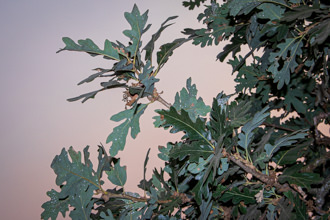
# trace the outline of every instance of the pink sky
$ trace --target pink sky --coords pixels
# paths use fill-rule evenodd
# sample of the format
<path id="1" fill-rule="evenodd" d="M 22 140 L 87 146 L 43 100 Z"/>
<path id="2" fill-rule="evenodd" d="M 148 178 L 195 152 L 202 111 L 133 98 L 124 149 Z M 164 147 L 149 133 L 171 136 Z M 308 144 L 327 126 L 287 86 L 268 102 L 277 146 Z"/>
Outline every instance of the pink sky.
<path id="1" fill-rule="evenodd" d="M 125 11 L 131 11 L 135 1 L 142 13 L 149 8 L 149 22 L 153 25 L 143 40 L 145 44 L 168 16 L 179 15 L 176 23 L 165 31 L 159 43 L 166 43 L 183 36 L 179 32 L 186 27 L 200 27 L 196 19 L 198 12 L 185 9 L 181 6 L 182 2 L 177 0 L 112 1 L 108 0 L 89 1 L 85 0 L 55 1 L 35 0 L 25 1 L 21 0 L 9 1 L 2 0 L 0 4 L 1 47 L 0 56 L 2 80 L 0 89 L 1 101 L 1 163 L 1 204 L 0 209 L 1 219 L 40 219 L 41 205 L 48 200 L 46 192 L 52 188 L 59 190 L 55 184 L 55 175 L 50 167 L 52 160 L 63 148 L 72 146 L 81 151 L 86 145 L 90 145 L 91 157 L 97 158 L 97 145 L 101 142 L 108 148 L 105 142 L 107 136 L 117 124 L 108 120 L 112 115 L 124 109 L 122 98 L 122 90 L 115 90 L 101 94 L 83 104 L 79 102 L 69 103 L 66 99 L 88 92 L 98 86 L 96 82 L 89 85 L 75 86 L 79 81 L 93 73 L 91 70 L 97 67 L 111 67 L 108 61 L 104 61 L 101 57 L 93 58 L 86 54 L 73 52 L 55 53 L 59 48 L 63 48 L 62 37 L 67 36 L 75 40 L 89 38 L 101 46 L 106 38 L 112 41 L 119 40 L 126 43 L 128 38 L 123 37 L 122 30 L 130 28 L 123 15 Z M 208 105 L 211 105 L 212 99 L 220 91 L 231 93 L 234 89 L 230 66 L 216 62 L 215 58 L 221 47 L 202 48 L 187 44 L 177 50 L 159 74 L 160 81 L 157 86 L 158 90 L 164 92 L 163 97 L 172 103 L 176 92 L 185 86 L 186 78 L 192 77 L 193 83 L 197 84 L 198 93 Z M 150 174 L 154 167 L 162 167 L 157 155 L 157 145 L 165 145 L 167 141 L 176 141 L 179 135 L 168 135 L 167 131 L 153 128 L 154 110 L 163 107 L 158 103 L 150 106 L 142 117 L 141 126 L 142 131 L 134 141 L 128 138 L 124 153 L 120 153 L 122 165 L 127 165 L 128 177 L 126 191 L 135 190 L 138 183 L 142 178 L 144 158 L 148 148 L 151 148 L 148 170 Z"/>

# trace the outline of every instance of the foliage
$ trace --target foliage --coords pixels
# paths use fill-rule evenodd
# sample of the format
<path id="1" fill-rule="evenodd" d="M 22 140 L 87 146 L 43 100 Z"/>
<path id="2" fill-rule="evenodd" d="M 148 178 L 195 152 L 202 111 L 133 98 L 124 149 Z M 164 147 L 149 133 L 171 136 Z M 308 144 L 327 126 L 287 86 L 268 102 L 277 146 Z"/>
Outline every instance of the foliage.
<path id="1" fill-rule="evenodd" d="M 83 163 L 81 152 L 63 149 L 60 155 L 55 157 L 51 166 L 57 176 L 56 183 L 60 188 L 60 193 L 52 189 L 46 194 L 51 198 L 41 206 L 45 209 L 41 215 L 43 219 L 56 219 L 60 212 L 64 217 L 68 210 L 72 219 L 266 219 L 329 219 L 329 192 L 330 188 L 329 147 L 330 139 L 318 128 L 321 123 L 329 125 L 329 102 L 330 6 L 328 1 L 285 0 L 229 0 L 221 4 L 211 1 L 197 18 L 207 26 L 199 30 L 185 29 L 183 33 L 189 36 L 162 45 L 156 55 L 157 64 L 153 64 L 152 59 L 156 41 L 176 16 L 167 19 L 143 48 L 141 37 L 151 27 L 147 24 L 148 12 L 141 14 L 136 4 L 130 13 L 126 12 L 125 17 L 132 28 L 123 32 L 131 40 L 127 46 L 119 42 L 105 41 L 104 49 L 100 49 L 91 39 L 74 41 L 66 37 L 62 39 L 66 46 L 59 51 L 80 51 L 114 61 L 112 69 L 101 69 L 78 84 L 88 83 L 97 78 L 108 78 L 101 85 L 101 89 L 81 95 L 68 101 L 80 100 L 86 101 L 102 91 L 115 88 L 123 88 L 127 109 L 112 116 L 111 121 L 125 121 L 113 129 L 107 140 L 110 145 L 108 152 L 103 146 L 99 146 L 98 166 L 95 170 L 89 158 L 88 146 L 83 151 Z M 175 49 L 189 41 L 202 47 L 224 42 L 228 43 L 217 56 L 218 61 L 227 61 L 236 77 L 236 93 L 228 96 L 221 92 L 213 99 L 212 107 L 207 106 L 201 98 L 197 98 L 197 89 L 189 77 L 186 87 L 176 94 L 175 101 L 172 106 L 162 98 L 156 89 L 157 75 Z M 149 105 L 155 101 L 163 103 L 166 109 L 156 110 L 155 127 L 169 128 L 170 133 L 183 132 L 182 140 L 159 147 L 159 158 L 164 161 L 164 168 L 153 171 L 152 179 L 146 180 L 145 175 L 149 154 L 149 150 L 144 165 L 144 176 L 138 186 L 146 192 L 144 196 L 124 191 L 124 186 L 127 178 L 125 166 L 120 166 L 120 159 L 115 157 L 119 151 L 124 149 L 129 128 L 133 139 L 140 133 L 139 119 Z M 184 1 L 183 6 L 193 9 L 208 1 Z M 115 189 L 102 189 L 104 173 Z M 143 105 L 142 99 L 147 99 L 148 103 Z"/>

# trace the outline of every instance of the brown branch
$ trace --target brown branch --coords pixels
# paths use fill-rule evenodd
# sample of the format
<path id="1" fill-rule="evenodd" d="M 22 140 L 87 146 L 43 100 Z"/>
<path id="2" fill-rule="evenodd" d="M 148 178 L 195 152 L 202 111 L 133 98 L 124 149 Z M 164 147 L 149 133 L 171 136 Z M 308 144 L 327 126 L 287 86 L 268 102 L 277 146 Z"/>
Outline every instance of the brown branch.
<path id="1" fill-rule="evenodd" d="M 134 202 L 143 202 L 147 203 L 150 199 L 151 198 L 143 197 L 139 198 L 122 193 L 118 194 L 107 191 L 104 193 L 103 193 L 99 190 L 97 190 L 97 195 L 98 193 L 102 193 L 101 199 L 102 198 L 106 203 L 111 198 L 126 199 L 130 200 Z M 185 193 L 182 193 L 174 192 L 172 196 L 170 197 L 174 199 L 162 200 L 155 201 L 159 204 L 164 204 L 172 202 L 175 199 L 180 199 L 181 202 L 184 203 L 190 202 L 190 200 Z"/>
<path id="2" fill-rule="evenodd" d="M 329 176 L 325 179 L 324 179 L 322 187 L 319 189 L 318 190 L 316 197 L 316 205 L 319 210 L 322 210 L 322 208 L 325 202 L 325 197 L 328 193 L 330 190 L 330 175 L 327 175 Z"/>
<path id="3" fill-rule="evenodd" d="M 237 153 L 233 155 L 234 154 L 227 153 L 224 149 L 223 154 L 223 155 L 236 164 L 240 167 L 246 172 L 251 174 L 255 177 L 262 181 L 264 183 L 269 186 L 273 186 L 278 190 L 281 192 L 284 192 L 289 190 L 293 191 L 292 190 L 287 183 L 283 184 L 283 185 L 277 182 L 277 178 L 276 175 L 271 175 L 269 176 L 258 171 L 254 165 L 245 160 Z"/>
<path id="4" fill-rule="evenodd" d="M 326 113 L 321 113 L 313 118 L 314 125 L 315 129 L 315 138 L 318 144 L 323 144 L 321 143 L 329 144 L 330 142 L 330 138 L 324 135 L 317 127 L 319 123 L 322 119 L 325 119 L 330 116 L 330 112 Z M 323 138 L 321 138 L 321 135 L 325 137 Z"/>
<path id="5" fill-rule="evenodd" d="M 272 127 L 277 129 L 293 132 L 295 132 L 295 130 L 278 125 L 272 124 L 271 124 L 264 122 L 261 124 L 264 125 L 268 127 Z"/>
<path id="6" fill-rule="evenodd" d="M 326 152 L 328 153 L 322 155 L 321 157 L 317 158 L 310 163 L 305 167 L 303 167 L 301 171 L 304 172 L 313 172 L 314 169 L 319 166 L 326 163 L 330 158 L 330 152 Z"/>

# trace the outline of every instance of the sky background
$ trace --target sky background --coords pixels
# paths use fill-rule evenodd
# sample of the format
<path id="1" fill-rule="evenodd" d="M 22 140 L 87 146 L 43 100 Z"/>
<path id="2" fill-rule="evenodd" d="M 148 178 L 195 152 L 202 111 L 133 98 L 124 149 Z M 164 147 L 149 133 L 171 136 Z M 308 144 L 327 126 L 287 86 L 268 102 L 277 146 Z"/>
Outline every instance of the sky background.
<path id="1" fill-rule="evenodd" d="M 109 120 L 112 115 L 125 109 L 121 89 L 104 92 L 83 104 L 79 101 L 70 103 L 65 100 L 90 91 L 99 87 L 98 83 L 94 83 L 77 86 L 78 82 L 93 73 L 92 69 L 98 67 L 111 68 L 113 63 L 98 57 L 94 58 L 84 53 L 66 51 L 56 54 L 57 50 L 65 46 L 61 39 L 66 36 L 76 40 L 90 38 L 103 49 L 104 39 L 126 43 L 128 39 L 121 32 L 130 28 L 124 17 L 124 11 L 131 11 L 135 2 L 142 13 L 149 8 L 149 22 L 152 26 L 143 39 L 144 43 L 148 42 L 152 34 L 157 31 L 163 21 L 170 16 L 179 15 L 175 23 L 164 32 L 156 48 L 163 44 L 183 36 L 179 33 L 186 27 L 196 28 L 201 27 L 196 18 L 200 10 L 190 11 L 182 6 L 182 0 L 127 0 L 123 1 L 105 0 L 59 0 L 55 1 L 43 0 L 0 0 L 0 16 L 1 40 L 0 61 L 1 74 L 0 87 L 1 105 L 0 114 L 1 144 L 0 165 L 1 185 L 0 190 L 1 200 L 0 211 L 1 219 L 39 219 L 42 211 L 41 204 L 49 200 L 45 192 L 52 189 L 59 190 L 55 183 L 55 175 L 50 165 L 55 155 L 60 154 L 62 148 L 73 146 L 75 150 L 82 151 L 85 146 L 90 145 L 91 160 L 96 161 L 98 144 L 103 143 L 108 150 L 105 140 L 112 129 L 119 124 Z M 221 50 L 221 46 L 205 48 L 201 48 L 188 43 L 176 50 L 159 74 L 160 81 L 157 85 L 158 91 L 163 91 L 163 97 L 169 102 L 173 104 L 175 93 L 185 86 L 186 78 L 192 77 L 192 82 L 197 85 L 198 93 L 209 106 L 214 98 L 221 90 L 231 94 L 235 89 L 230 66 L 216 61 L 216 56 Z M 151 171 L 162 166 L 162 162 L 158 158 L 158 145 L 164 145 L 169 141 L 177 141 L 181 135 L 171 135 L 166 131 L 154 128 L 152 117 L 156 115 L 155 109 L 164 108 L 160 103 L 153 103 L 141 118 L 141 132 L 135 140 L 128 138 L 124 152 L 120 153 L 121 165 L 127 165 L 128 177 L 125 191 L 135 191 L 139 182 L 143 176 L 143 164 L 147 150 L 151 148 L 147 179 L 151 177 Z"/>

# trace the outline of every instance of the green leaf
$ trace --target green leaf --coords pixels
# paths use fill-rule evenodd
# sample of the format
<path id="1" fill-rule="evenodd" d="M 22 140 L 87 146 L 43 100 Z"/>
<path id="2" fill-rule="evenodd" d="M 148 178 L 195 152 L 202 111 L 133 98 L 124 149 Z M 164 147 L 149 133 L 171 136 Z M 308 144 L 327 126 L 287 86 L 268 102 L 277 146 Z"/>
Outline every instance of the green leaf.
<path id="1" fill-rule="evenodd" d="M 107 220 L 115 220 L 115 218 L 114 218 L 112 213 L 110 209 L 108 209 L 106 213 L 102 212 L 101 211 L 100 217 L 102 217 L 102 219 Z"/>
<path id="2" fill-rule="evenodd" d="M 244 201 L 244 204 L 252 204 L 256 203 L 255 194 L 257 193 L 253 192 L 250 192 L 248 188 L 244 188 L 244 189 L 241 193 L 237 187 L 235 187 L 231 190 L 227 191 L 221 196 L 219 200 L 225 202 L 232 200 L 232 202 L 236 205 L 240 203 L 242 201 Z"/>
<path id="3" fill-rule="evenodd" d="M 263 76 L 258 70 L 252 66 L 245 66 L 244 64 L 244 66 L 240 68 L 237 77 L 235 78 L 235 82 L 237 82 L 237 85 L 235 86 L 236 90 L 236 92 L 243 92 L 245 93 L 248 89 L 251 93 L 251 89 L 255 88 L 257 84 Z"/>
<path id="4" fill-rule="evenodd" d="M 238 143 L 242 148 L 247 149 L 249 145 L 252 140 L 253 134 L 254 136 L 253 130 L 260 126 L 269 115 L 270 114 L 265 112 L 268 111 L 269 107 L 266 107 L 259 112 L 258 112 L 254 115 L 253 119 L 248 122 L 242 127 L 242 131 L 238 136 L 239 140 Z"/>
<path id="5" fill-rule="evenodd" d="M 296 219 L 300 219 L 305 220 L 310 219 L 307 213 L 307 211 L 306 207 L 305 202 L 302 201 L 298 196 L 294 196 L 292 192 L 290 191 L 286 191 L 288 192 L 284 192 L 285 196 L 294 204 L 294 208 L 296 216 L 295 220 Z"/>
<path id="6" fill-rule="evenodd" d="M 217 56 L 217 60 L 218 58 L 222 63 L 231 51 L 232 53 L 233 58 L 237 52 L 238 53 L 241 49 L 240 50 L 241 45 L 245 43 L 247 41 L 243 38 L 238 37 L 234 37 L 230 40 L 231 44 L 228 44 L 224 47 L 222 52 L 220 52 Z"/>
<path id="7" fill-rule="evenodd" d="M 173 55 L 173 51 L 177 48 L 179 47 L 186 42 L 190 40 L 191 39 L 179 38 L 170 43 L 165 44 L 160 47 L 160 51 L 157 52 L 157 60 L 158 66 L 155 72 L 155 76 L 168 60 L 169 58 L 169 57 Z"/>
<path id="8" fill-rule="evenodd" d="M 263 19 L 278 20 L 282 18 L 284 11 L 285 13 L 285 8 L 281 7 L 281 6 L 273 4 L 274 3 L 264 3 L 257 7 L 257 8 L 263 10 L 257 14 L 257 17 Z"/>
<path id="9" fill-rule="evenodd" d="M 191 120 L 195 122 L 197 117 L 200 116 L 206 116 L 207 113 L 210 112 L 210 107 L 206 105 L 205 104 L 202 98 L 200 96 L 197 100 L 197 91 L 196 86 L 195 84 L 191 85 L 191 78 L 188 78 L 186 82 L 186 88 L 181 88 L 183 89 L 179 92 L 181 93 L 176 93 L 175 100 L 174 104 L 172 105 L 179 113 L 182 109 L 187 112 Z"/>
<path id="10" fill-rule="evenodd" d="M 288 150 L 284 150 L 277 153 L 276 156 L 273 157 L 274 162 L 275 162 L 279 165 L 291 164 L 296 163 L 297 159 L 298 158 L 302 157 L 306 152 L 306 146 L 309 146 L 313 141 L 313 139 L 309 139 L 309 140 L 301 144 L 296 145 L 296 147 L 289 148 Z"/>
<path id="11" fill-rule="evenodd" d="M 262 2 L 262 0 L 233 0 L 228 3 L 228 7 L 230 10 L 230 14 L 231 16 L 235 16 L 239 14 L 247 14 L 252 11 L 255 7 L 259 6 Z"/>
<path id="12" fill-rule="evenodd" d="M 160 152 L 158 155 L 159 158 L 164 161 L 169 161 L 170 157 L 169 154 L 170 156 L 170 152 L 174 145 L 170 143 L 169 144 L 168 142 L 166 147 L 162 146 L 158 146 L 158 149 Z"/>
<path id="13" fill-rule="evenodd" d="M 62 200 L 59 196 L 60 193 L 59 193 L 53 189 L 52 190 L 47 192 L 47 194 L 50 198 L 50 201 L 45 202 L 42 206 L 42 207 L 44 210 L 41 215 L 42 220 L 43 219 L 47 219 L 56 220 L 59 213 L 61 212 L 63 217 L 65 217 L 67 211 L 69 211 L 69 198 L 63 199 Z"/>
<path id="14" fill-rule="evenodd" d="M 75 152 L 71 146 L 68 151 L 72 160 L 71 163 L 68 157 L 67 151 L 63 148 L 61 154 L 56 156 L 52 162 L 51 167 L 54 171 L 57 176 L 56 180 L 56 184 L 61 187 L 62 190 L 60 194 L 60 198 L 64 198 L 69 195 L 76 196 L 74 195 L 79 195 L 88 188 L 97 189 L 99 184 L 98 178 L 94 174 L 93 168 L 87 164 L 83 164 L 81 161 L 81 152 Z M 88 145 L 86 148 L 88 149 Z"/>
<path id="15" fill-rule="evenodd" d="M 126 48 L 126 49 L 134 59 L 136 58 L 138 51 L 141 45 L 141 38 L 142 34 L 147 30 L 144 29 L 148 18 L 148 11 L 141 15 L 139 10 L 135 3 L 131 13 L 127 12 L 126 11 L 124 15 L 131 27 L 131 30 L 126 30 L 123 32 L 125 36 L 129 37 L 131 41 L 131 45 Z M 146 29 L 150 28 L 148 26 Z"/>
<path id="16" fill-rule="evenodd" d="M 250 113 L 249 112 L 252 106 L 252 103 L 248 101 L 241 101 L 237 104 L 236 102 L 232 102 L 229 107 L 229 121 L 231 126 L 235 128 L 239 127 L 244 124 L 248 121 L 250 117 Z"/>
<path id="17" fill-rule="evenodd" d="M 291 89 L 285 96 L 284 103 L 286 107 L 287 111 L 293 111 L 290 107 L 294 107 L 294 111 L 295 109 L 298 113 L 306 113 L 308 106 L 309 105 L 304 104 L 305 94 L 303 94 L 301 93 L 301 89 Z"/>
<path id="18" fill-rule="evenodd" d="M 71 146 L 67 153 L 67 151 L 63 148 L 61 154 L 56 156 L 52 162 L 51 167 L 54 171 L 57 176 L 56 180 L 56 184 L 61 187 L 61 191 L 57 198 L 62 199 L 69 198 L 69 202 L 71 206 L 75 207 L 75 211 L 71 212 L 70 216 L 75 219 L 88 219 L 93 205 L 92 198 L 95 189 L 99 189 L 99 180 L 92 168 L 91 163 L 89 159 L 88 146 L 84 150 L 85 158 L 84 156 L 85 163 L 81 163 L 81 152 L 75 152 Z M 71 157 L 71 162 L 68 157 L 68 152 Z"/>
<path id="19" fill-rule="evenodd" d="M 226 132 L 227 124 L 227 122 L 226 105 L 221 105 L 217 104 L 219 103 L 217 99 L 214 98 L 213 100 L 212 109 L 210 116 L 210 126 L 211 134 L 213 139 L 218 141 L 219 137 Z M 226 96 L 225 98 L 219 99 L 221 100 L 226 99 L 224 100 L 228 100 Z M 220 97 L 223 95 L 219 93 L 218 98 L 220 94 Z"/>
<path id="20" fill-rule="evenodd" d="M 152 35 L 151 39 L 146 45 L 146 46 L 142 49 L 146 51 L 145 60 L 148 61 L 152 61 L 152 54 L 154 49 L 155 43 L 159 38 L 161 34 L 165 29 L 173 24 L 167 24 L 168 21 L 176 19 L 179 16 L 172 16 L 168 18 L 167 18 L 161 25 L 160 29 L 154 34 Z"/>
<path id="21" fill-rule="evenodd" d="M 78 85 L 80 85 L 84 83 L 88 83 L 101 76 L 105 73 L 107 73 L 111 71 L 112 70 L 106 69 L 96 68 L 98 69 L 94 69 L 98 71 L 98 72 L 91 75 L 85 79 L 79 82 Z"/>
<path id="22" fill-rule="evenodd" d="M 126 166 L 120 166 L 120 158 L 110 171 L 106 171 L 108 178 L 111 182 L 112 183 L 118 186 L 124 186 L 126 182 L 127 178 L 126 170 Z"/>
<path id="23" fill-rule="evenodd" d="M 266 144 L 264 148 L 268 157 L 271 158 L 275 152 L 276 153 L 281 147 L 287 146 L 290 146 L 297 142 L 300 139 L 306 138 L 304 137 L 307 136 L 306 130 L 299 130 L 290 134 L 280 138 L 276 140 L 274 145 L 270 144 Z"/>
<path id="24" fill-rule="evenodd" d="M 319 8 L 311 7 L 307 5 L 303 4 L 302 4 L 297 7 L 294 7 L 290 10 L 286 12 L 281 20 L 282 21 L 290 22 L 298 20 L 302 20 L 312 16 L 313 13 L 317 13 L 322 11 Z"/>
<path id="25" fill-rule="evenodd" d="M 301 173 L 299 172 L 301 169 L 303 165 L 301 164 L 299 164 L 292 167 L 285 169 L 282 175 L 279 176 L 279 182 L 282 183 L 287 182 L 290 184 L 295 184 L 302 187 L 303 188 L 307 188 L 309 191 L 310 189 L 312 184 L 316 184 L 322 181 L 322 179 L 318 173 Z"/>
<path id="26" fill-rule="evenodd" d="M 189 2 L 187 1 L 183 1 L 183 5 L 184 7 L 188 7 L 189 10 L 193 10 L 195 7 L 199 7 L 201 3 L 203 3 L 207 0 L 189 0 Z"/>
<path id="27" fill-rule="evenodd" d="M 67 99 L 67 101 L 71 102 L 76 101 L 82 99 L 83 99 L 82 102 L 83 103 L 89 99 L 93 99 L 96 95 L 98 93 L 105 90 L 109 89 L 122 87 L 126 87 L 126 84 L 124 83 L 120 83 L 117 81 L 113 81 L 111 80 L 107 82 L 102 82 L 101 85 L 104 88 L 95 91 L 89 92 L 73 98 Z"/>
<path id="28" fill-rule="evenodd" d="M 141 97 L 145 97 L 149 95 L 153 95 L 154 89 L 154 84 L 160 80 L 156 78 L 152 75 L 152 73 L 153 67 L 149 66 L 151 65 L 151 61 L 147 61 L 146 65 L 143 68 L 143 72 L 139 75 L 139 79 L 140 81 L 144 86 L 143 95 L 142 93 Z"/>
<path id="29" fill-rule="evenodd" d="M 171 130 L 169 131 L 172 133 L 176 133 L 180 131 L 184 131 L 186 134 L 183 138 L 189 137 L 190 140 L 198 140 L 202 142 L 204 144 L 214 147 L 207 139 L 206 136 L 207 135 L 205 126 L 205 122 L 199 118 L 197 118 L 196 122 L 193 122 L 190 118 L 188 114 L 185 110 L 181 110 L 181 114 L 178 113 L 174 107 L 171 107 L 170 110 L 166 111 L 166 110 L 157 111 L 160 115 L 164 116 L 164 123 L 162 126 L 166 128 L 172 126 Z"/>
<path id="30" fill-rule="evenodd" d="M 106 40 L 104 46 L 104 50 L 102 50 L 90 39 L 82 40 L 78 40 L 78 44 L 75 43 L 71 38 L 67 37 L 63 37 L 62 39 L 66 46 L 62 49 L 60 49 L 57 53 L 65 50 L 72 51 L 86 52 L 92 56 L 102 55 L 105 58 L 119 61 L 120 60 L 118 52 L 112 45 L 112 43 L 108 40 Z"/>
<path id="31" fill-rule="evenodd" d="M 209 146 L 201 145 L 201 142 L 195 141 L 190 144 L 184 144 L 180 146 L 175 147 L 174 146 L 170 152 L 169 156 L 172 158 L 179 158 L 177 159 L 182 160 L 186 157 L 189 156 L 189 161 L 197 163 L 198 162 L 200 157 L 202 157 L 205 159 L 207 159 L 212 153 L 213 155 L 213 150 Z"/>
<path id="32" fill-rule="evenodd" d="M 91 212 L 94 205 L 93 200 L 91 200 L 91 199 L 94 194 L 94 192 L 92 188 L 88 188 L 86 192 L 76 197 L 70 196 L 70 204 L 75 207 L 74 210 L 71 211 L 69 216 L 73 219 L 79 220 L 82 219 L 86 219 L 86 220 L 90 219 Z"/>
<path id="33" fill-rule="evenodd" d="M 290 73 L 293 73 L 298 64 L 296 61 L 296 57 L 302 54 L 302 50 L 303 44 L 301 40 L 301 38 L 298 42 L 295 38 L 287 38 L 285 42 L 280 44 L 279 43 L 277 47 L 280 49 L 279 51 L 270 53 L 270 55 L 268 59 L 273 64 L 269 67 L 268 71 L 272 73 L 273 74 L 274 82 L 278 83 L 277 88 L 279 90 L 283 87 L 284 83 L 288 85 L 290 81 Z M 281 68 L 279 63 L 279 59 L 285 60 L 283 65 Z M 291 55 L 288 57 L 289 53 Z"/>
<path id="34" fill-rule="evenodd" d="M 131 128 L 131 137 L 135 139 L 137 135 L 140 131 L 139 120 L 140 117 L 144 112 L 148 105 L 146 104 L 139 104 L 134 107 L 130 109 L 122 111 L 111 117 L 111 120 L 118 122 L 122 120 L 126 119 L 123 123 L 113 129 L 113 131 L 108 137 L 106 141 L 106 143 L 108 143 L 112 142 L 112 144 L 110 148 L 110 154 L 111 156 L 115 156 L 118 152 L 119 150 L 123 150 L 126 142 L 126 138 L 128 133 L 129 128 Z"/>

